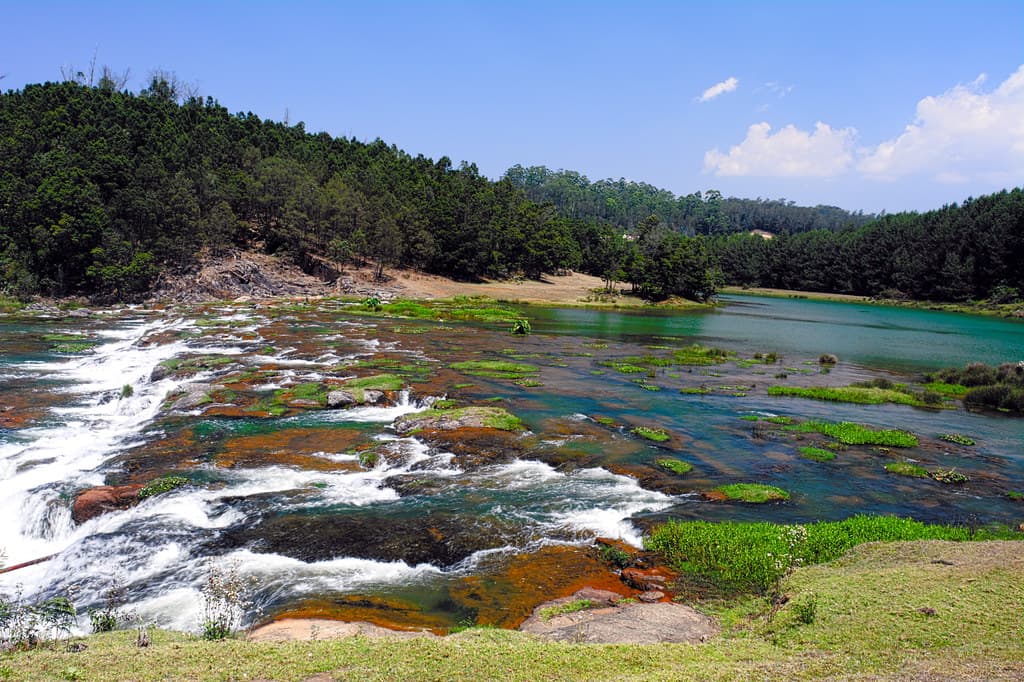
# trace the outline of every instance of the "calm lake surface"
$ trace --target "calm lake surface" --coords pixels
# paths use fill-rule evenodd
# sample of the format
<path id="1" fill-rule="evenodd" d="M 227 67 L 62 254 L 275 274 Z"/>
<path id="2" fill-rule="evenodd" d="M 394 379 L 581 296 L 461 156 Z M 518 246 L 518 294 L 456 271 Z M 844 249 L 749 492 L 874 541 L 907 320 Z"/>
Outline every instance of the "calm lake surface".
<path id="1" fill-rule="evenodd" d="M 881 376 L 913 384 L 924 371 L 976 361 L 994 364 L 1024 360 L 1020 322 L 864 305 L 735 296 L 715 311 L 659 314 L 525 307 L 535 334 L 513 338 L 503 326 L 365 318 L 339 303 L 269 307 L 249 304 L 119 311 L 80 320 L 0 319 L 0 391 L 5 409 L 0 417 L 0 543 L 10 564 L 56 553 L 49 562 L 0 576 L 0 592 L 11 593 L 19 583 L 30 598 L 61 593 L 74 584 L 80 609 L 99 605 L 112 584 L 125 585 L 133 608 L 144 618 L 168 627 L 195 631 L 202 616 L 200 589 L 212 566 L 228 563 L 259 582 L 247 623 L 282 615 L 319 615 L 443 629 L 464 622 L 513 625 L 539 602 L 599 568 L 585 549 L 599 536 L 639 543 L 645 528 L 664 519 L 764 519 L 796 523 L 875 512 L 959 524 L 1019 523 L 1024 506 L 1006 499 L 1006 491 L 1024 490 L 1024 419 L 950 409 L 847 405 L 767 396 L 769 385 L 836 386 Z M 500 405 L 521 418 L 529 431 L 500 446 L 485 441 L 447 448 L 395 433 L 392 422 L 440 397 L 461 405 Z M 280 390 L 375 373 L 398 373 L 407 387 L 386 406 L 331 411 L 295 404 L 274 415 L 260 409 Z M 797 448 L 827 441 L 762 421 L 776 415 L 802 420 L 853 421 L 916 433 L 921 445 L 905 450 L 849 447 L 825 464 L 802 458 Z M 81 523 L 71 520 L 71 505 L 80 491 L 102 484 L 144 483 L 165 474 L 183 475 L 190 485 Z M 759 506 L 708 501 L 701 493 L 734 482 L 762 482 L 791 491 L 789 502 Z M 889 474 L 883 464 L 900 459 L 965 473 L 972 480 L 959 486 Z M 501 360 L 529 365 L 525 379 L 474 375 L 451 367 L 465 360 Z M 686 364 L 678 353 L 696 342 L 736 353 L 720 365 Z M 655 463 L 666 456 L 693 464 L 693 472 L 677 477 Z M 631 433 L 638 426 L 664 429 L 670 440 L 655 444 Z M 977 445 L 959 446 L 938 439 L 949 432 L 969 435 Z M 828 372 L 816 363 L 821 353 L 834 353 L 841 362 Z M 180 395 L 209 395 L 188 408 L 173 408 Z M 179 368 L 165 376 L 152 372 L 161 363 Z M 778 355 L 776 363 L 755 358 L 755 353 Z"/>

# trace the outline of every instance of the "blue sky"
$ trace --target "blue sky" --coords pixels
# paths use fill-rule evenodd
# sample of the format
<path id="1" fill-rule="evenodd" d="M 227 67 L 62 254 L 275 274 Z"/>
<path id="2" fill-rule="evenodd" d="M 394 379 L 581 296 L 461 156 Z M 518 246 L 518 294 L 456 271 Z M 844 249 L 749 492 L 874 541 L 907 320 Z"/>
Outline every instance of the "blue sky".
<path id="1" fill-rule="evenodd" d="M 131 68 L 130 90 L 139 91 L 155 67 L 172 71 L 233 111 L 305 123 L 306 129 L 369 140 L 379 137 L 412 153 L 475 162 L 484 174 L 496 178 L 514 163 L 576 170 L 594 179 L 626 177 L 684 194 L 714 188 L 729 196 L 785 198 L 804 204 L 831 204 L 854 210 L 924 210 L 1024 182 L 1024 2 L 618 2 L 315 3 L 221 2 L 38 2 L 3 3 L 4 37 L 0 44 L 0 85 L 6 89 L 59 78 L 61 65 L 85 69 L 92 57 L 118 71 Z"/>

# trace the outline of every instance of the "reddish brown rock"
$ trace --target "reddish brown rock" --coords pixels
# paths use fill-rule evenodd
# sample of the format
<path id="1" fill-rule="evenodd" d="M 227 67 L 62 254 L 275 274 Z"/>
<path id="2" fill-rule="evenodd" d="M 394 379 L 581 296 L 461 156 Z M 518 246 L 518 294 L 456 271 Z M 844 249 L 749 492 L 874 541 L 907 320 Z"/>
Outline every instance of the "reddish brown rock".
<path id="1" fill-rule="evenodd" d="M 667 587 L 676 577 L 663 567 L 655 567 L 650 569 L 630 568 L 624 569 L 621 573 L 621 580 L 631 587 L 642 592 L 651 591 L 664 591 Z"/>
<path id="2" fill-rule="evenodd" d="M 139 502 L 138 493 L 142 488 L 141 484 L 114 486 L 101 486 L 85 490 L 79 493 L 74 502 L 72 510 L 72 517 L 79 524 L 108 512 L 130 508 Z"/>

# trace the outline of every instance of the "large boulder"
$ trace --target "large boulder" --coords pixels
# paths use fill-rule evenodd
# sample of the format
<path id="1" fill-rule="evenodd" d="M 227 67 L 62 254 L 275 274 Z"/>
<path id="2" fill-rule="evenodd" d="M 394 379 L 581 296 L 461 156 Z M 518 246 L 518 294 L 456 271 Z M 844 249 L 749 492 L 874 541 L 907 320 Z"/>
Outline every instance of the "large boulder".
<path id="1" fill-rule="evenodd" d="M 710 618 L 685 605 L 670 602 L 648 603 L 617 602 L 612 606 L 607 606 L 605 602 L 593 600 L 579 592 L 573 596 L 541 604 L 519 629 L 553 641 L 620 644 L 693 643 L 703 642 L 719 632 L 717 624 Z M 591 607 L 572 611 L 573 604 L 580 604 L 582 599 L 588 599 Z"/>
<path id="2" fill-rule="evenodd" d="M 140 484 L 135 485 L 113 486 L 101 486 L 84 490 L 76 496 L 72 509 L 72 518 L 78 523 L 82 523 L 103 514 L 113 511 L 126 509 L 135 505 L 140 501 L 138 493 L 144 486 Z"/>

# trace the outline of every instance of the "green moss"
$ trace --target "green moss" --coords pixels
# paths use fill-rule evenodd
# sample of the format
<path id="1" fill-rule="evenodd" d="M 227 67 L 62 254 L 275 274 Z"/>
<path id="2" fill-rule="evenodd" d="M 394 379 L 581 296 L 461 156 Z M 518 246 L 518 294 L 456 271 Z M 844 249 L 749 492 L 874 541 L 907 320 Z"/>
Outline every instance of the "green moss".
<path id="1" fill-rule="evenodd" d="M 711 393 L 711 389 L 701 386 L 703 387 L 687 387 L 680 389 L 680 393 L 686 395 L 703 395 Z"/>
<path id="2" fill-rule="evenodd" d="M 938 469 L 930 472 L 931 478 L 939 482 L 946 484 L 959 484 L 967 482 L 971 479 L 966 475 L 953 469 Z"/>
<path id="3" fill-rule="evenodd" d="M 667 458 L 655 460 L 657 465 L 676 474 L 683 475 L 690 472 L 693 468 L 691 464 L 677 459 Z"/>
<path id="4" fill-rule="evenodd" d="M 92 349 L 96 342 L 88 341 L 84 341 L 82 342 L 75 342 L 54 344 L 51 348 L 54 352 L 65 354 L 76 354 L 85 352 Z"/>
<path id="5" fill-rule="evenodd" d="M 364 468 L 368 469 L 372 469 L 376 467 L 379 461 L 379 456 L 377 452 L 370 450 L 360 452 L 358 456 L 360 465 Z"/>
<path id="6" fill-rule="evenodd" d="M 137 495 L 140 500 L 165 493 L 188 484 L 190 479 L 180 476 L 167 476 L 155 479 L 139 490 Z"/>
<path id="7" fill-rule="evenodd" d="M 656 442 L 664 442 L 669 440 L 670 438 L 669 434 L 663 429 L 640 426 L 631 429 L 631 433 L 644 439 Z"/>
<path id="8" fill-rule="evenodd" d="M 887 463 L 884 467 L 886 471 L 903 476 L 919 478 L 927 478 L 929 475 L 927 470 L 922 466 L 908 462 L 895 462 Z"/>
<path id="9" fill-rule="evenodd" d="M 1006 491 L 1006 497 L 1011 500 L 1017 502 L 1024 502 L 1024 492 L 1016 491 Z"/>
<path id="10" fill-rule="evenodd" d="M 479 417 L 483 427 L 513 432 L 523 431 L 525 427 L 520 419 L 503 408 L 494 406 L 469 406 L 461 408 L 455 408 L 443 410 L 429 409 L 415 414 L 416 419 L 425 418 L 430 419 L 442 417 L 453 421 L 457 421 L 472 417 Z"/>
<path id="11" fill-rule="evenodd" d="M 778 415 L 765 418 L 764 421 L 774 424 L 781 425 L 790 425 L 794 423 L 794 419 L 790 417 L 781 415 Z"/>
<path id="12" fill-rule="evenodd" d="M 543 382 L 530 378 L 524 378 L 513 381 L 517 385 L 529 388 L 541 387 L 544 385 Z"/>
<path id="13" fill-rule="evenodd" d="M 637 374 L 647 372 L 647 369 L 644 367 L 623 362 L 604 361 L 597 364 L 610 368 L 620 373 L 627 374 Z"/>
<path id="14" fill-rule="evenodd" d="M 875 430 L 860 424 L 848 422 L 841 422 L 807 421 L 795 427 L 798 432 L 817 432 L 831 437 L 847 445 L 878 445 L 892 447 L 915 447 L 919 444 L 917 437 L 908 432 L 900 430 Z"/>
<path id="15" fill-rule="evenodd" d="M 759 504 L 775 501 L 784 501 L 790 499 L 790 493 L 778 487 L 763 484 L 751 483 L 739 483 L 717 487 L 712 492 L 721 494 L 728 500 Z"/>
<path id="16" fill-rule="evenodd" d="M 824 462 L 833 460 L 836 456 L 835 453 L 829 450 L 810 446 L 806 446 L 804 447 L 800 447 L 798 450 L 802 457 L 819 462 Z"/>
<path id="17" fill-rule="evenodd" d="M 617 423 L 613 418 L 605 416 L 598 416 L 593 418 L 595 422 L 607 426 L 613 426 Z"/>
<path id="18" fill-rule="evenodd" d="M 742 415 L 740 418 L 741 420 L 755 422 L 759 421 L 760 417 L 756 415 Z"/>

